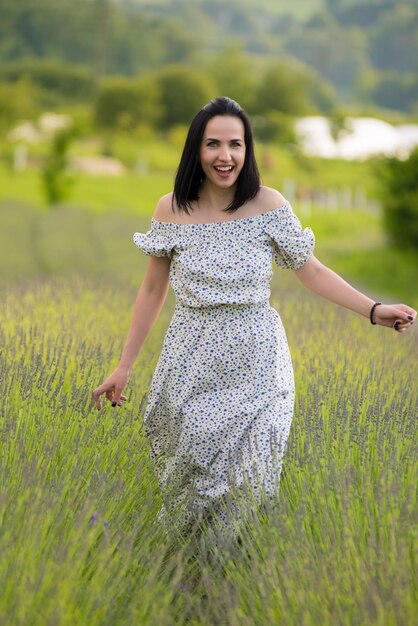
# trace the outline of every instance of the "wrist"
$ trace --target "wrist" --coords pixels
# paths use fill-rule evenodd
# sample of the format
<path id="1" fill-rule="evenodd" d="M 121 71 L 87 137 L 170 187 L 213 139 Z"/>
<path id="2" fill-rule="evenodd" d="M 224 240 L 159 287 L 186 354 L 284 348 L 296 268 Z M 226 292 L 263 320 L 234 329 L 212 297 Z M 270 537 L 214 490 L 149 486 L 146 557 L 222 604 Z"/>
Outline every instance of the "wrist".
<path id="1" fill-rule="evenodd" d="M 124 375 L 129 376 L 131 372 L 132 366 L 123 363 L 119 363 L 119 364 L 116 369 L 116 371 Z"/>
<path id="2" fill-rule="evenodd" d="M 382 305 L 382 303 L 380 302 L 374 302 L 370 310 L 369 317 L 370 321 L 372 325 L 376 325 L 377 323 L 375 317 L 375 311 L 377 307 Z"/>

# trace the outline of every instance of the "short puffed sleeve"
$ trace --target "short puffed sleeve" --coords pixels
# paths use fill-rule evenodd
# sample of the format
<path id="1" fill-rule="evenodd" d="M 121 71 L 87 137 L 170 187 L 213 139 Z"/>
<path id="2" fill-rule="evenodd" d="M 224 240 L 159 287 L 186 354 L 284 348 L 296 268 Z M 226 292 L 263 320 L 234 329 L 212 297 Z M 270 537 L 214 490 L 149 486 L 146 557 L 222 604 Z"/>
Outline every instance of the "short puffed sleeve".
<path id="1" fill-rule="evenodd" d="M 315 244 L 315 238 L 311 229 L 307 228 L 303 229 L 299 220 L 292 209 L 290 203 L 286 202 L 286 204 L 266 214 L 268 218 L 266 223 L 265 230 L 271 239 L 273 244 L 273 259 L 280 268 L 296 270 L 301 268 L 309 259 L 312 256 Z"/>
<path id="2" fill-rule="evenodd" d="M 136 232 L 133 236 L 133 240 L 136 246 L 143 252 L 148 255 L 159 257 L 165 257 L 172 258 L 174 243 L 173 233 L 170 229 L 171 224 L 152 220 L 151 223 L 151 228 L 144 234 Z"/>

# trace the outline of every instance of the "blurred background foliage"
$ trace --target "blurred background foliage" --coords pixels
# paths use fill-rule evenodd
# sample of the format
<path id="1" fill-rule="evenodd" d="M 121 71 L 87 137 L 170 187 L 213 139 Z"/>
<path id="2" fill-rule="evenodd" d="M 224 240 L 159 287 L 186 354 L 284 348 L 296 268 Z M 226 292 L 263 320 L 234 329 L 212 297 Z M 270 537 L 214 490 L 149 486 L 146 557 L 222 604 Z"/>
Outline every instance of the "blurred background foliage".
<path id="1" fill-rule="evenodd" d="M 328 119 L 333 138 L 346 131 L 345 121 L 348 116 L 374 116 L 394 124 L 415 124 L 418 116 L 418 4 L 412 0 L 300 0 L 294 3 L 266 0 L 82 0 L 2 0 L 0 7 L 0 187 L 2 222 L 10 220 L 10 206 L 22 221 L 24 204 L 34 224 L 47 206 L 74 212 L 75 223 L 82 208 L 94 213 L 118 211 L 119 215 L 148 218 L 158 197 L 170 190 L 189 121 L 198 109 L 216 95 L 225 94 L 241 102 L 251 116 L 257 141 L 257 151 L 264 183 L 279 188 L 294 201 L 296 209 L 307 222 L 318 221 L 321 206 L 375 210 L 379 202 L 383 207 L 380 222 L 371 214 L 368 225 L 373 254 L 382 261 L 372 277 L 365 259 L 353 261 L 338 226 L 332 236 L 325 226 L 329 211 L 317 225 L 326 259 L 337 264 L 335 269 L 382 284 L 387 277 L 385 258 L 400 267 L 404 262 L 402 254 L 416 254 L 416 208 L 418 201 L 414 161 L 378 158 L 357 162 L 307 157 L 302 151 L 295 134 L 295 120 L 303 116 L 322 115 Z M 115 159 L 118 175 L 93 176 L 83 170 L 82 158 Z M 64 114 L 71 120 L 71 128 L 61 128 L 58 135 L 43 129 L 41 120 L 46 111 Z M 10 136 L 12 131 L 25 120 L 32 124 L 28 132 L 36 135 L 34 141 Z M 417 282 L 409 257 L 410 274 L 396 281 L 396 285 Z M 397 167 L 411 171 L 407 188 L 400 189 L 407 175 L 397 174 Z M 346 218 L 334 212 L 331 219 L 347 226 Z M 336 236 L 340 247 L 339 254 L 331 238 Z M 51 269 L 54 265 L 42 261 L 39 266 Z M 366 246 L 358 252 L 367 258 Z"/>
<path id="2" fill-rule="evenodd" d="M 392 158 L 386 160 L 379 169 L 382 177 L 382 188 L 385 193 L 383 197 L 383 211 L 385 224 L 393 242 L 398 246 L 418 250 L 418 147 L 410 155 L 409 159 L 404 161 Z"/>
<path id="3" fill-rule="evenodd" d="M 3 85 L 21 87 L 22 80 L 40 105 L 50 105 L 65 97 L 73 101 L 88 101 L 103 88 L 102 79 L 106 76 L 148 77 L 150 81 L 169 87 L 170 73 L 158 71 L 166 65 L 181 65 L 189 69 L 191 82 L 196 73 L 242 103 L 251 112 L 259 112 L 260 107 L 269 108 L 268 102 L 277 98 L 265 86 L 287 87 L 283 99 L 295 82 L 299 88 L 296 103 L 283 101 L 282 107 L 297 114 L 315 109 L 329 112 L 338 99 L 346 104 L 361 107 L 374 106 L 417 113 L 418 79 L 416 68 L 418 53 L 418 7 L 415 1 L 377 0 L 321 0 L 290 3 L 262 0 L 255 3 L 251 0 L 193 0 L 150 1 L 134 0 L 36 0 L 3 0 L 0 6 L 0 78 Z M 160 119 L 163 124 L 168 121 L 162 113 Z M 164 89 L 160 94 L 164 102 Z M 149 121 L 156 122 L 152 114 Z"/>

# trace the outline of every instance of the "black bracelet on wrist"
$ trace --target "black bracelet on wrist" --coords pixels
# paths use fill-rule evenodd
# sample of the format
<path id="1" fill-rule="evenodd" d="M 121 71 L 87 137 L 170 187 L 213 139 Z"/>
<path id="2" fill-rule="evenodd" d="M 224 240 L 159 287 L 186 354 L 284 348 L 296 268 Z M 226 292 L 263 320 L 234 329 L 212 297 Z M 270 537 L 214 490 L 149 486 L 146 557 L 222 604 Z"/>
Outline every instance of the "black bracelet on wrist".
<path id="1" fill-rule="evenodd" d="M 382 304 L 381 302 L 375 302 L 372 307 L 370 311 L 370 321 L 372 325 L 376 325 L 376 322 L 373 315 L 376 307 Z"/>

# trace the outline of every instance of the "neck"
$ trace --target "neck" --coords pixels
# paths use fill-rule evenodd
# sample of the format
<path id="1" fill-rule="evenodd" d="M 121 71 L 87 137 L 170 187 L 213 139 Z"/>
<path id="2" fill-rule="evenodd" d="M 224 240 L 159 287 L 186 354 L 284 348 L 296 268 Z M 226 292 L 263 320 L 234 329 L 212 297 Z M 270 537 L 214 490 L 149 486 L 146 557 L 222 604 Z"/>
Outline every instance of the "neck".
<path id="1" fill-rule="evenodd" d="M 225 209 L 233 201 L 235 193 L 235 184 L 232 188 L 224 189 L 220 189 L 211 185 L 206 179 L 200 188 L 199 199 L 200 204 L 205 206 L 209 210 L 217 211 Z"/>

